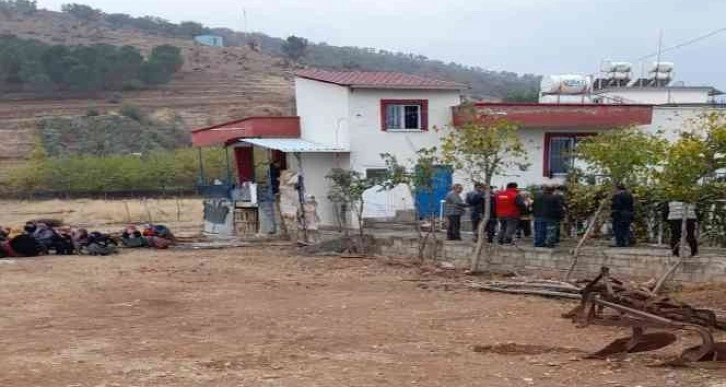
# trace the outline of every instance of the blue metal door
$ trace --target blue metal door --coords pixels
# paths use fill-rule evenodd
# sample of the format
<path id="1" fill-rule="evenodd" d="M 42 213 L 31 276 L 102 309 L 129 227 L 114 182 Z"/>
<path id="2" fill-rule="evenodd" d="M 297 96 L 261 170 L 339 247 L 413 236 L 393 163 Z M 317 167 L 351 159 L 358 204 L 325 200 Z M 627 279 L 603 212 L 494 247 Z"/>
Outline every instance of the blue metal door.
<path id="1" fill-rule="evenodd" d="M 416 204 L 419 216 L 420 217 L 440 216 L 440 202 L 444 200 L 453 183 L 453 174 L 451 168 L 447 166 L 436 166 L 433 177 L 433 188 L 431 192 L 422 191 L 416 192 Z"/>

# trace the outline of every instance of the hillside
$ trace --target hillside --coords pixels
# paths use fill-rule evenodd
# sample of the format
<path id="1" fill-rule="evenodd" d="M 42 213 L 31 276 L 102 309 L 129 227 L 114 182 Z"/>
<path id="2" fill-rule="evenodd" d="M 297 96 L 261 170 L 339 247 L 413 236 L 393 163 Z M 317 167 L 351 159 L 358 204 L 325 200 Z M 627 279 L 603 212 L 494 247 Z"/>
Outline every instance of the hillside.
<path id="1" fill-rule="evenodd" d="M 27 157 L 32 148 L 38 119 L 55 116 L 84 115 L 90 108 L 103 113 L 118 110 L 122 104 L 138 105 L 149 113 L 161 109 L 170 109 L 181 116 L 187 129 L 252 115 L 271 114 L 291 114 L 293 109 L 292 70 L 281 56 L 282 40 L 255 33 L 251 38 L 227 29 L 213 29 L 215 33 L 224 35 L 228 43 L 236 46 L 216 48 L 197 45 L 192 39 L 110 24 L 103 20 L 86 20 L 64 13 L 40 10 L 31 14 L 19 15 L 0 12 L 0 34 L 9 34 L 53 44 L 72 45 L 102 43 L 116 45 L 130 45 L 140 48 L 145 55 L 155 46 L 170 44 L 181 48 L 186 63 L 169 84 L 143 91 L 85 94 L 48 94 L 18 93 L 1 95 L 0 116 L 0 162 L 4 165 Z M 539 79 L 534 76 L 518 76 L 512 73 L 497 73 L 429 60 L 419 56 L 374 51 L 367 49 L 311 44 L 303 61 L 308 66 L 373 70 L 400 71 L 404 68 L 409 72 L 468 83 L 472 86 L 471 94 L 478 97 L 501 98 L 509 91 L 530 91 Z M 252 49 L 242 43 L 251 40 L 259 42 L 259 48 Z"/>

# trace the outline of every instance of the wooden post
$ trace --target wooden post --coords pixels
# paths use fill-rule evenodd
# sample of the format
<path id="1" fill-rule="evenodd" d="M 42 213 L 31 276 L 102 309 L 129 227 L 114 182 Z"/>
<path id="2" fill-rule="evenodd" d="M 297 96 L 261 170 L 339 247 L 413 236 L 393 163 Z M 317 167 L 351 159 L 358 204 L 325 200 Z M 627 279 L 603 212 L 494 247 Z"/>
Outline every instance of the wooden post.
<path id="1" fill-rule="evenodd" d="M 181 219 L 181 209 L 180 200 L 178 196 L 176 198 L 175 196 L 176 206 L 176 217 L 178 223 Z"/>
<path id="2" fill-rule="evenodd" d="M 131 223 L 132 220 L 131 217 L 128 201 L 126 200 L 123 201 L 126 213 L 127 223 Z"/>
<path id="3" fill-rule="evenodd" d="M 680 266 L 682 265 L 684 259 L 687 228 L 687 224 L 688 212 L 690 208 L 690 204 L 683 203 L 683 210 L 681 225 L 681 236 L 678 247 L 679 257 L 675 264 L 672 265 L 657 282 L 653 290 L 653 294 L 657 294 Z"/>
<path id="4" fill-rule="evenodd" d="M 564 281 L 568 282 L 578 262 L 580 250 L 593 231 L 601 214 L 607 203 L 608 198 L 604 198 L 601 202 L 593 218 L 580 241 L 573 251 L 573 260 L 571 265 L 568 271 L 565 276 Z"/>

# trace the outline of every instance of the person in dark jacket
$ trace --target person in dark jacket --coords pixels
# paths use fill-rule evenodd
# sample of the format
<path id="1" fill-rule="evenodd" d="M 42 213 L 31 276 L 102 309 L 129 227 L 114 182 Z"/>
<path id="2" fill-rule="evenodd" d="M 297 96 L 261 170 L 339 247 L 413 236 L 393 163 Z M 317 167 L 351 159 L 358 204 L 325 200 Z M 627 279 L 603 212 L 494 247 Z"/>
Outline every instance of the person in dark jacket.
<path id="1" fill-rule="evenodd" d="M 612 198 L 611 209 L 611 214 L 613 229 L 615 236 L 616 243 L 614 247 L 627 247 L 629 243 L 630 228 L 634 218 L 634 199 L 632 195 L 623 184 L 619 183 L 616 187 L 616 190 Z"/>
<path id="2" fill-rule="evenodd" d="M 557 243 L 557 232 L 560 223 L 564 216 L 564 200 L 562 196 L 555 193 L 554 187 L 550 186 L 545 186 L 540 193 L 535 196 L 533 204 L 534 228 L 535 239 L 534 243 L 535 247 L 541 247 L 554 248 Z"/>
<path id="3" fill-rule="evenodd" d="M 466 205 L 460 196 L 463 190 L 462 184 L 455 184 L 450 192 L 446 195 L 445 202 L 445 214 L 448 220 L 447 235 L 447 240 L 461 240 L 460 232 L 461 224 L 461 217 L 465 211 Z"/>

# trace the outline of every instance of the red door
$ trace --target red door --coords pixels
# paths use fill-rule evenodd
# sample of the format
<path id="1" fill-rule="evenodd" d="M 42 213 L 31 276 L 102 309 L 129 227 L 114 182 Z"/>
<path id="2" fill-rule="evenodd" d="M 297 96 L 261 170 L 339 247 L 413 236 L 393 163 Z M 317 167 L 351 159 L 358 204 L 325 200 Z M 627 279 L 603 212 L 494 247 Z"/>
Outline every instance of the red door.
<path id="1" fill-rule="evenodd" d="M 254 163 L 254 157 L 253 146 L 247 147 L 235 147 L 235 158 L 238 174 L 238 181 L 240 184 L 244 182 L 249 182 L 254 181 L 255 174 Z"/>

